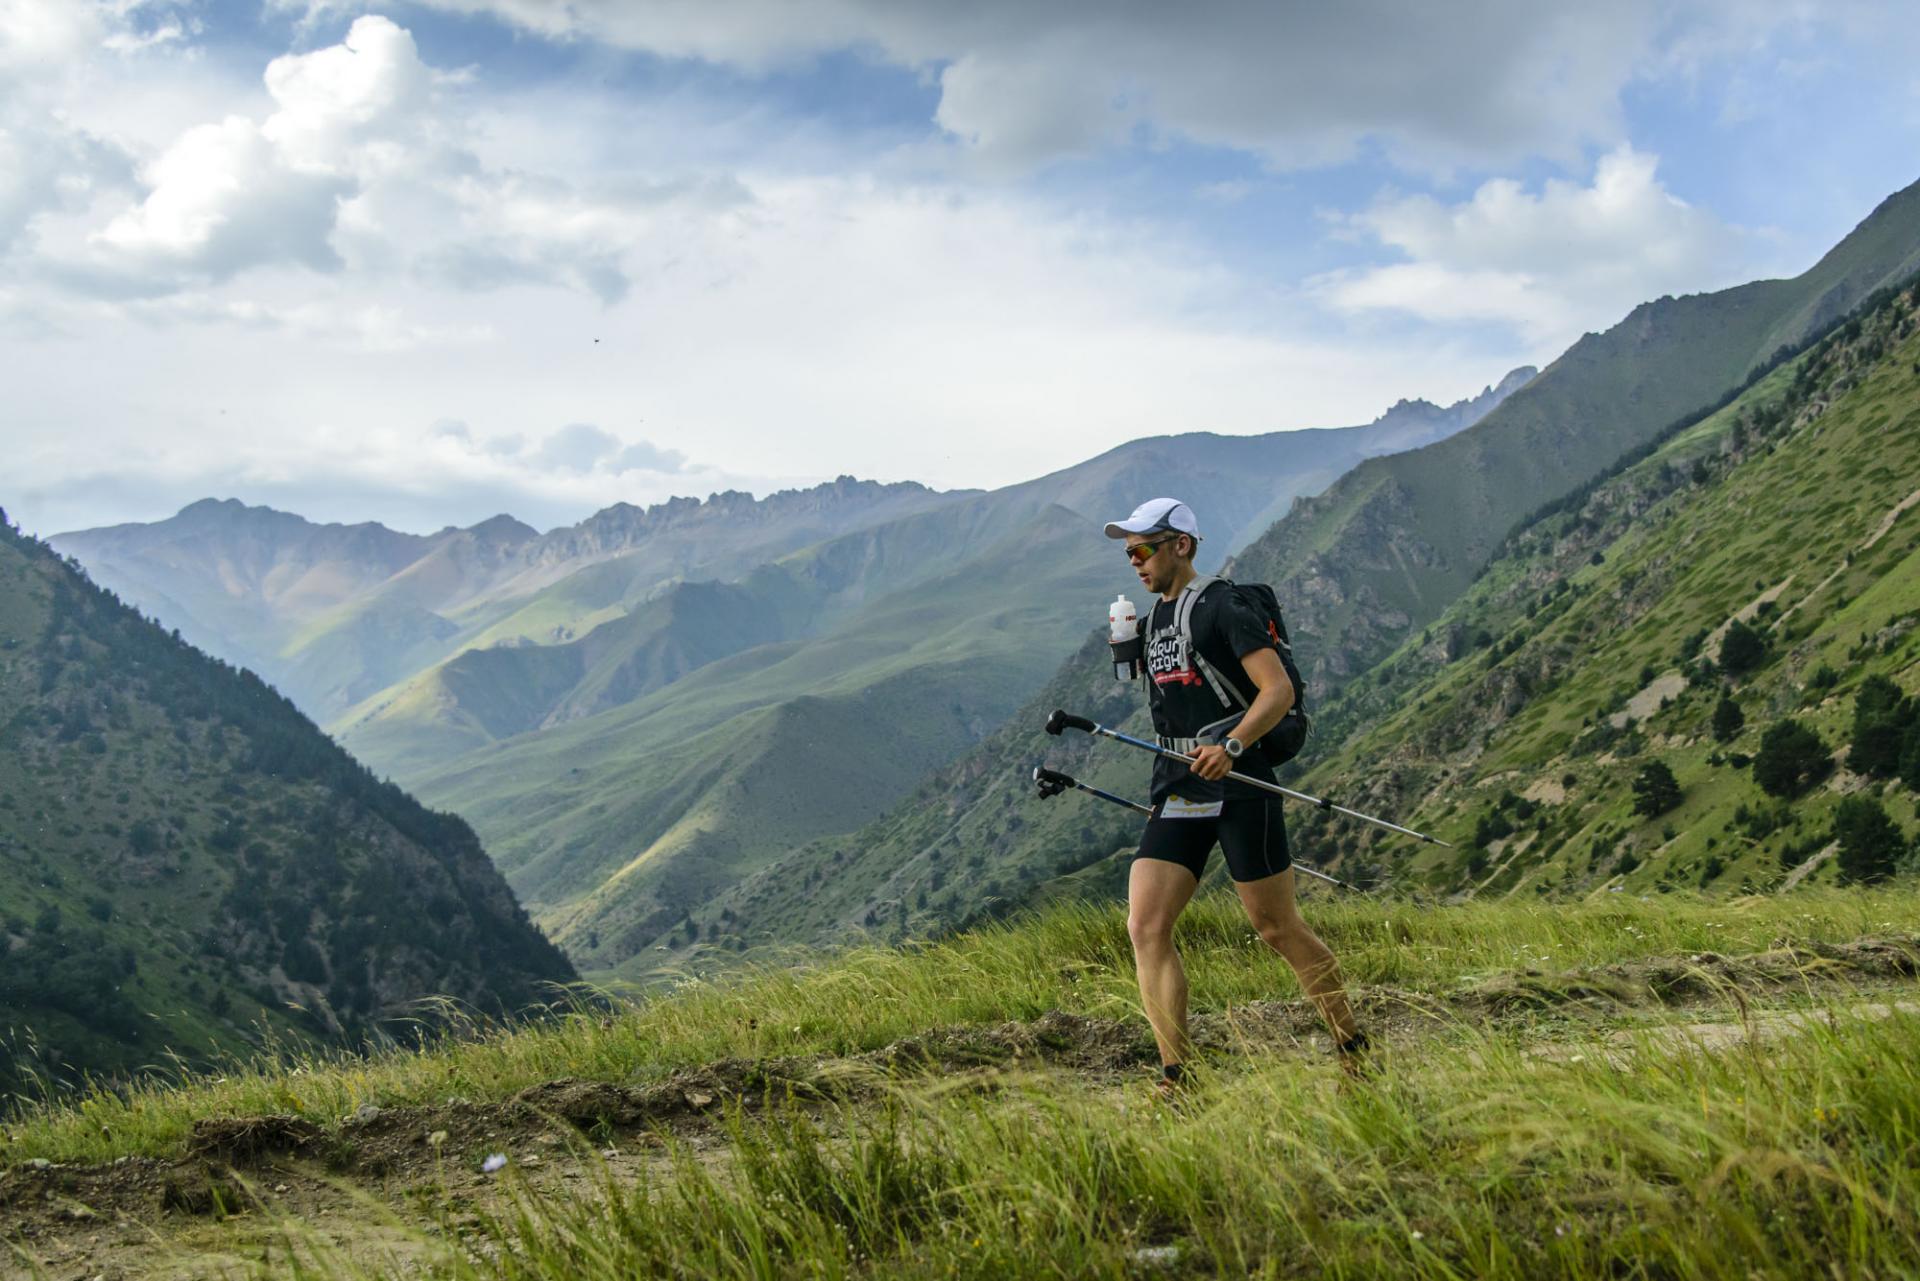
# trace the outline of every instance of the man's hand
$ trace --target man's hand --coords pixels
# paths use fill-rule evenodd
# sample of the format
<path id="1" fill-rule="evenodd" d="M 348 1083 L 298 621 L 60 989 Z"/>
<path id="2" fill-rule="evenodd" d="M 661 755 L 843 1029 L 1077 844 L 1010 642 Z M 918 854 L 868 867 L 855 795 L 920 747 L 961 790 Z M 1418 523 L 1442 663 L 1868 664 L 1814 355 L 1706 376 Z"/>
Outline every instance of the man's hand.
<path id="1" fill-rule="evenodd" d="M 1190 767 L 1192 772 L 1207 781 L 1217 781 L 1224 778 L 1233 768 L 1234 761 L 1221 745 L 1203 745 L 1197 749 Z"/>

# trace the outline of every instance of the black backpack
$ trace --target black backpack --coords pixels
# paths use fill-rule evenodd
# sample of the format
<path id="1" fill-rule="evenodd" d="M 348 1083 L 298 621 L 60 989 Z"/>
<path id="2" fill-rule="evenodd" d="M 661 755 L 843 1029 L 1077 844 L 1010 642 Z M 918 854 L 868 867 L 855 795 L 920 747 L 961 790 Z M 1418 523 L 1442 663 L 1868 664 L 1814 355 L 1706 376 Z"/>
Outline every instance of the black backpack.
<path id="1" fill-rule="evenodd" d="M 1192 612 L 1202 592 L 1215 583 L 1224 584 L 1265 623 L 1296 695 L 1292 706 L 1279 723 L 1248 750 L 1256 750 L 1273 767 L 1297 757 L 1311 731 L 1311 720 L 1304 710 L 1305 683 L 1294 661 L 1290 641 L 1276 594 L 1268 584 L 1239 584 L 1223 578 L 1201 576 L 1184 588 L 1175 606 L 1175 623 L 1181 644 L 1210 689 L 1229 714 L 1245 711 L 1258 692 L 1243 672 L 1225 673 L 1206 660 L 1193 645 L 1190 622 Z M 1151 609 L 1141 624 L 1143 633 L 1151 616 Z"/>

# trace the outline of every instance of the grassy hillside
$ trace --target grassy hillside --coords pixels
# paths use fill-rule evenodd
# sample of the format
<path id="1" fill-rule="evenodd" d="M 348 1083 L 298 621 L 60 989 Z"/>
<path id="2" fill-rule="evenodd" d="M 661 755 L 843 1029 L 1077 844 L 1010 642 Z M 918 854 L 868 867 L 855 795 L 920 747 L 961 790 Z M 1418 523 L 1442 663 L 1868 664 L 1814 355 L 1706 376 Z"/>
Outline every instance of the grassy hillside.
<path id="1" fill-rule="evenodd" d="M 260 680 L 194 651 L 97 588 L 46 547 L 0 524 L 0 1014 L 11 1040 L 0 1052 L 0 1085 L 73 1080 L 80 1073 L 123 1075 L 178 1054 L 197 1061 L 295 1031 L 350 1044 L 380 1030 L 402 1030 L 420 1016 L 415 1002 L 440 994 L 497 1013 L 545 998 L 544 981 L 572 978 L 571 966 L 530 924 L 466 825 L 376 781 Z"/>
<path id="2" fill-rule="evenodd" d="M 1102 630 L 978 747 L 924 779 L 912 794 L 864 827 L 798 845 L 761 871 L 692 910 L 693 931 L 676 940 L 676 962 L 696 965 L 721 949 L 829 941 L 855 934 L 896 941 L 1003 913 L 1018 905 L 1038 881 L 1080 873 L 1083 878 L 1121 872 L 1114 855 L 1137 833 L 1138 821 L 1117 808 L 1066 798 L 1039 805 L 1033 798 L 1030 770 L 1042 761 L 1120 795 L 1145 795 L 1146 759 L 1095 748 L 1087 738 L 1050 739 L 1041 730 L 1047 708 L 1069 706 L 1108 724 L 1125 724 L 1140 708 L 1138 688 L 1112 679 Z"/>
<path id="3" fill-rule="evenodd" d="M 1920 183 L 1891 197 L 1814 267 L 1792 280 L 1761 281 L 1723 292 L 1646 302 L 1605 334 L 1589 334 L 1475 427 L 1427 448 L 1363 463 L 1318 497 L 1302 503 L 1234 559 L 1234 575 L 1273 584 L 1294 619 L 1309 678 L 1324 691 L 1364 671 L 1440 614 L 1476 577 L 1506 530 L 1530 510 L 1572 489 L 1682 415 L 1714 402 L 1784 345 L 1799 342 L 1885 284 L 1903 280 L 1920 266 Z"/>
<path id="4" fill-rule="evenodd" d="M 315 1059 L 16 1112 L 0 1136 L 1 1182 L 28 1266 L 84 1266 L 134 1278 L 263 1269 L 323 1278 L 417 1274 L 455 1278 L 1310 1275 L 1521 1278 L 1650 1275 L 1719 1279 L 1906 1275 L 1920 1240 L 1909 1206 L 1920 1193 L 1906 1138 L 1920 1122 L 1920 1080 L 1911 1053 L 1919 904 L 1911 886 L 1717 902 L 1683 894 L 1542 907 L 1529 901 L 1425 907 L 1355 898 L 1315 899 L 1307 911 L 1337 953 L 1381 1051 L 1373 1081 L 1343 1088 L 1311 1010 L 1226 894 L 1200 897 L 1177 935 L 1191 974 L 1199 1084 L 1177 1114 L 1150 1099 L 1151 1043 L 1136 1003 L 1122 913 L 1078 904 L 914 949 L 791 957 L 630 1008 L 359 1063 Z"/>
<path id="5" fill-rule="evenodd" d="M 647 967 L 652 948 L 725 885 L 797 841 L 858 825 L 887 808 L 931 768 L 963 751 L 1012 711 L 1019 696 L 1043 677 L 1060 645 L 1081 623 L 1063 621 L 1053 599 L 1099 601 L 1115 568 L 1078 518 L 1055 508 L 1038 520 L 968 546 L 980 559 L 875 601 L 811 641 L 762 646 L 703 667 L 670 687 L 621 707 L 484 749 L 419 782 L 422 793 L 470 817 L 520 894 L 584 965 Z M 1046 567 L 1015 597 L 978 565 L 1030 552 Z"/>
<path id="6" fill-rule="evenodd" d="M 1858 696 L 1878 678 L 1910 694 L 1920 681 L 1920 352 L 1915 295 L 1911 288 L 1845 326 L 1722 410 L 1680 430 L 1650 453 L 1520 526 L 1463 599 L 1352 690 L 1333 718 L 1355 731 L 1340 753 L 1314 766 L 1311 782 L 1415 816 L 1463 845 L 1452 857 L 1412 856 L 1342 829 L 1336 839 L 1349 864 L 1446 889 L 1491 893 L 1565 893 L 1687 884 L 1765 889 L 1832 878 L 1838 872 L 1834 821 L 1843 797 L 1872 797 L 1890 813 L 1902 843 L 1913 833 L 1913 794 L 1895 779 L 1866 777 L 1846 767 Z M 1767 793 L 1754 766 L 1769 732 L 1790 720 L 1807 728 L 1838 766 L 1786 796 Z M 1682 799 L 1674 809 L 1637 814 L 1635 781 L 1655 762 L 1673 772 Z M 1759 641 L 1746 663 L 1724 652 L 1735 624 Z M 1739 728 L 1713 731 L 1723 697 L 1738 708 Z"/>
<path id="7" fill-rule="evenodd" d="M 1459 842 L 1453 855 L 1299 812 L 1292 821 L 1296 856 L 1358 877 L 1432 889 L 1577 893 L 1608 884 L 1772 888 L 1815 855 L 1802 877 L 1833 877 L 1831 825 L 1840 795 L 1863 782 L 1843 772 L 1801 805 L 1783 807 L 1731 764 L 1754 755 L 1770 723 L 1797 713 L 1834 749 L 1850 734 L 1854 692 L 1877 674 L 1912 692 L 1919 682 L 1900 644 L 1920 603 L 1906 554 L 1915 517 L 1901 506 L 1920 485 L 1911 438 L 1916 412 L 1909 295 L 1899 295 L 1713 414 L 1679 420 L 1652 446 L 1504 533 L 1502 552 L 1451 609 L 1329 702 L 1309 687 L 1318 727 L 1299 786 Z M 856 833 L 795 848 L 771 868 L 693 914 L 699 938 L 752 945 L 868 933 L 889 940 L 937 931 L 1052 894 L 1118 895 L 1140 820 L 1082 795 L 1037 801 L 1027 774 L 1040 761 L 1125 796 L 1145 793 L 1146 757 L 1074 736 L 1051 740 L 1040 728 L 1055 705 L 1149 733 L 1138 690 L 1113 681 L 1097 636 L 980 748 L 944 768 L 897 808 Z M 1748 727 L 1734 742 L 1716 743 L 1706 731 L 1720 686 L 1697 666 L 1680 679 L 1682 651 L 1715 652 L 1727 618 L 1786 580 L 1763 625 L 1782 630 L 1771 661 L 1734 688 Z M 1675 769 L 1688 801 L 1655 822 L 1633 816 L 1633 780 L 1651 758 Z M 1911 832 L 1911 801 L 1897 790 L 1886 801 L 1900 830 Z M 710 959 L 713 943 L 683 948 L 686 964 Z"/>

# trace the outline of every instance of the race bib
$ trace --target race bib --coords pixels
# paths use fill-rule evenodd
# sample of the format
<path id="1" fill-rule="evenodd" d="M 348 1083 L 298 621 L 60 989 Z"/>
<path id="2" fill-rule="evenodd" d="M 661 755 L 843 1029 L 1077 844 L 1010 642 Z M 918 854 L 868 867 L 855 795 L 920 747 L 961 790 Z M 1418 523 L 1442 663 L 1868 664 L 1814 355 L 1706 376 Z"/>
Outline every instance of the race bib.
<path id="1" fill-rule="evenodd" d="M 1223 803 L 1219 801 L 1207 803 L 1189 801 L 1178 796 L 1170 796 L 1162 804 L 1158 816 L 1162 818 L 1219 818 L 1222 812 Z"/>

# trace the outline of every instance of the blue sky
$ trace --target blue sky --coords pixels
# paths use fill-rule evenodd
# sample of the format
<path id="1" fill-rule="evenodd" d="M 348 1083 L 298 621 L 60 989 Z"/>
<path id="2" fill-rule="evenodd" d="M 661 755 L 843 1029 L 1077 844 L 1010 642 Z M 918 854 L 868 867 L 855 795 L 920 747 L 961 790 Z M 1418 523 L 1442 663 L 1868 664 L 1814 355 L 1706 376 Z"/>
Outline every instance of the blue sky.
<path id="1" fill-rule="evenodd" d="M 1240 433 L 1365 422 L 1402 396 L 1452 401 L 1617 320 L 1638 301 L 1803 270 L 1888 194 L 1920 177 L 1920 36 L 1903 5 L 1621 2 L 1607 6 L 1200 3 L 1185 5 L 736 0 L 436 0 L 387 4 L 0 0 L 0 349 L 10 384 L 0 505 L 35 532 L 159 517 L 208 494 L 419 530 L 509 511 L 545 528 L 617 501 L 805 484 L 842 473 L 951 486 L 1004 485 L 1148 433 L 1201 429 Z"/>

